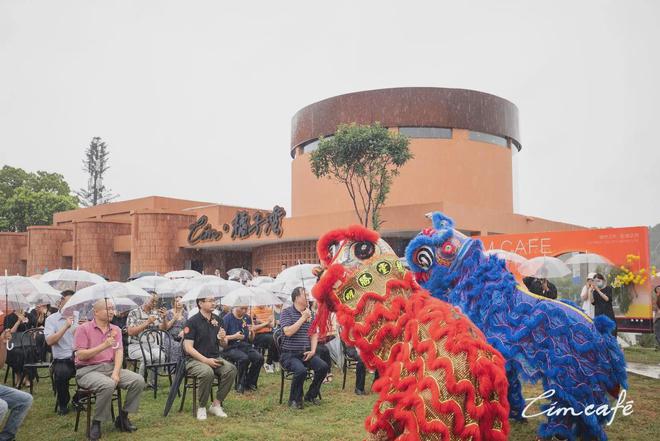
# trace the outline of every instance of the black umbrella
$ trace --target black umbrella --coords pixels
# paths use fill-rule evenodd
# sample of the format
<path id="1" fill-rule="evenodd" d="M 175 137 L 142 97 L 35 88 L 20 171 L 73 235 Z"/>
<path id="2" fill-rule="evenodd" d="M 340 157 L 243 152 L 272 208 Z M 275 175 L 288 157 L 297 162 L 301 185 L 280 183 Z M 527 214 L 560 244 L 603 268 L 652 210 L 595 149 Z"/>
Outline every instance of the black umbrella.
<path id="1" fill-rule="evenodd" d="M 185 355 L 182 355 L 179 360 L 176 366 L 175 376 L 170 389 L 164 409 L 163 416 L 166 417 L 171 409 L 172 406 L 179 392 L 180 386 L 184 379 L 186 371 L 185 361 L 186 359 Z"/>

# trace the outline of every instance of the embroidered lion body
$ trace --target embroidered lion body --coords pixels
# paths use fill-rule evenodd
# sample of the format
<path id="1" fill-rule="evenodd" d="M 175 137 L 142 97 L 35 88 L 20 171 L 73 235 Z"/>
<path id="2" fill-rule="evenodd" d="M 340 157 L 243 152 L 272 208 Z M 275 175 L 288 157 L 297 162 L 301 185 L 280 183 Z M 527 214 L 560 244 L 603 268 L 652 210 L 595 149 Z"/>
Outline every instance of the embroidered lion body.
<path id="1" fill-rule="evenodd" d="M 481 242 L 470 239 L 453 229 L 453 221 L 440 213 L 433 213 L 434 227 L 425 230 L 411 241 L 406 251 L 406 258 L 418 281 L 436 297 L 459 307 L 485 334 L 489 341 L 506 359 L 511 417 L 519 420 L 525 405 L 520 380 L 531 382 L 541 381 L 545 390 L 555 390 L 552 400 L 564 407 L 572 407 L 577 413 L 589 405 L 596 407 L 608 404 L 608 394 L 616 396 L 620 387 L 628 387 L 623 354 L 615 339 L 610 333 L 614 325 L 607 317 L 599 317 L 592 321 L 580 308 L 570 302 L 554 300 L 532 294 L 517 284 L 511 273 L 507 271 L 503 260 L 484 254 Z M 539 427 L 539 436 L 549 438 L 555 436 L 573 440 L 577 438 L 607 440 L 602 425 L 607 418 L 583 413 L 581 416 L 557 415 L 551 417 Z"/>
<path id="2" fill-rule="evenodd" d="M 406 270 L 389 247 L 375 232 L 359 227 L 328 233 L 317 242 L 319 255 L 326 268 L 312 292 L 320 305 L 315 323 L 324 331 L 330 311 L 334 311 L 342 328 L 341 337 L 347 344 L 357 347 L 366 366 L 379 371 L 379 378 L 373 386 L 379 398 L 365 424 L 370 440 L 445 440 L 499 441 L 508 439 L 508 419 L 507 384 L 503 357 L 487 343 L 482 333 L 464 316 L 453 307 L 432 297 L 415 282 L 412 274 Z M 336 249 L 334 255 L 327 250 Z"/>

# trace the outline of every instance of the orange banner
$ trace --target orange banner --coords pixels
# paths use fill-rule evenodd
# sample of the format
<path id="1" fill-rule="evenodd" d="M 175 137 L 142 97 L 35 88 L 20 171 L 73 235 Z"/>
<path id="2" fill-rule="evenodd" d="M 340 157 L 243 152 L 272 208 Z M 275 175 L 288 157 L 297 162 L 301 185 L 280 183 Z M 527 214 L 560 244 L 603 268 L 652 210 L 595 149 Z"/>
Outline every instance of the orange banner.
<path id="1" fill-rule="evenodd" d="M 476 237 L 482 241 L 486 250 L 501 249 L 519 254 L 527 259 L 544 255 L 558 257 L 568 253 L 593 253 L 604 257 L 612 262 L 614 266 L 602 265 L 598 267 L 593 264 L 573 267 L 573 276 L 570 284 L 562 283 L 558 288 L 559 296 L 579 302 L 576 296 L 585 280 L 587 271 L 599 271 L 610 275 L 610 283 L 616 280 L 616 276 L 621 274 L 620 278 L 627 274 L 640 275 L 634 281 L 614 289 L 614 306 L 620 331 L 641 332 L 650 332 L 652 328 L 652 288 L 660 283 L 660 279 L 651 274 L 648 231 L 647 227 L 619 228 L 593 229 L 562 232 L 550 232 Z M 567 292 L 562 295 L 562 288 Z"/>

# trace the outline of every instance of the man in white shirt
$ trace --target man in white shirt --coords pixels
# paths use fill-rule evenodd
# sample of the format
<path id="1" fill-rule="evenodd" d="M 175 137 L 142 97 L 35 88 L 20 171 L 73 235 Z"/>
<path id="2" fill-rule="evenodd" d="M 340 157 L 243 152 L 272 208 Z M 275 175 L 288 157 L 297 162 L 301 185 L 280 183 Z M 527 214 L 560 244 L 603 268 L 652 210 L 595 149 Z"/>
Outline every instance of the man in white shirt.
<path id="1" fill-rule="evenodd" d="M 76 372 L 73 357 L 73 348 L 74 330 L 77 325 L 72 317 L 66 318 L 62 316 L 61 312 L 57 312 L 47 317 L 44 327 L 44 333 L 47 343 L 52 349 L 53 362 L 52 363 L 54 382 L 57 398 L 57 412 L 60 416 L 69 413 L 68 404 L 70 399 L 69 386 L 70 379 L 74 377 Z M 75 292 L 66 290 L 62 292 L 62 298 L 59 306 L 61 311 L 73 294 Z"/>

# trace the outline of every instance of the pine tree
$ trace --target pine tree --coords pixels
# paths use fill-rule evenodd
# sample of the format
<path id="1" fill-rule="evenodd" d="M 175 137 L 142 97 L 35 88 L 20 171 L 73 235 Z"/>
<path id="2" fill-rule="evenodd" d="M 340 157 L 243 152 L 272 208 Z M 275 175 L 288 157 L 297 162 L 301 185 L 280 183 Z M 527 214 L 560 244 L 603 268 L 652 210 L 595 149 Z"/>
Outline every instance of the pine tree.
<path id="1" fill-rule="evenodd" d="M 106 143 L 102 141 L 100 137 L 94 137 L 85 152 L 85 159 L 83 159 L 83 170 L 89 174 L 87 189 L 80 189 L 77 194 L 81 200 L 82 205 L 88 207 L 107 203 L 119 196 L 113 195 L 111 189 L 105 187 L 103 183 L 103 178 L 105 173 L 109 168 L 108 162 L 109 160 L 109 152 L 107 149 Z"/>

